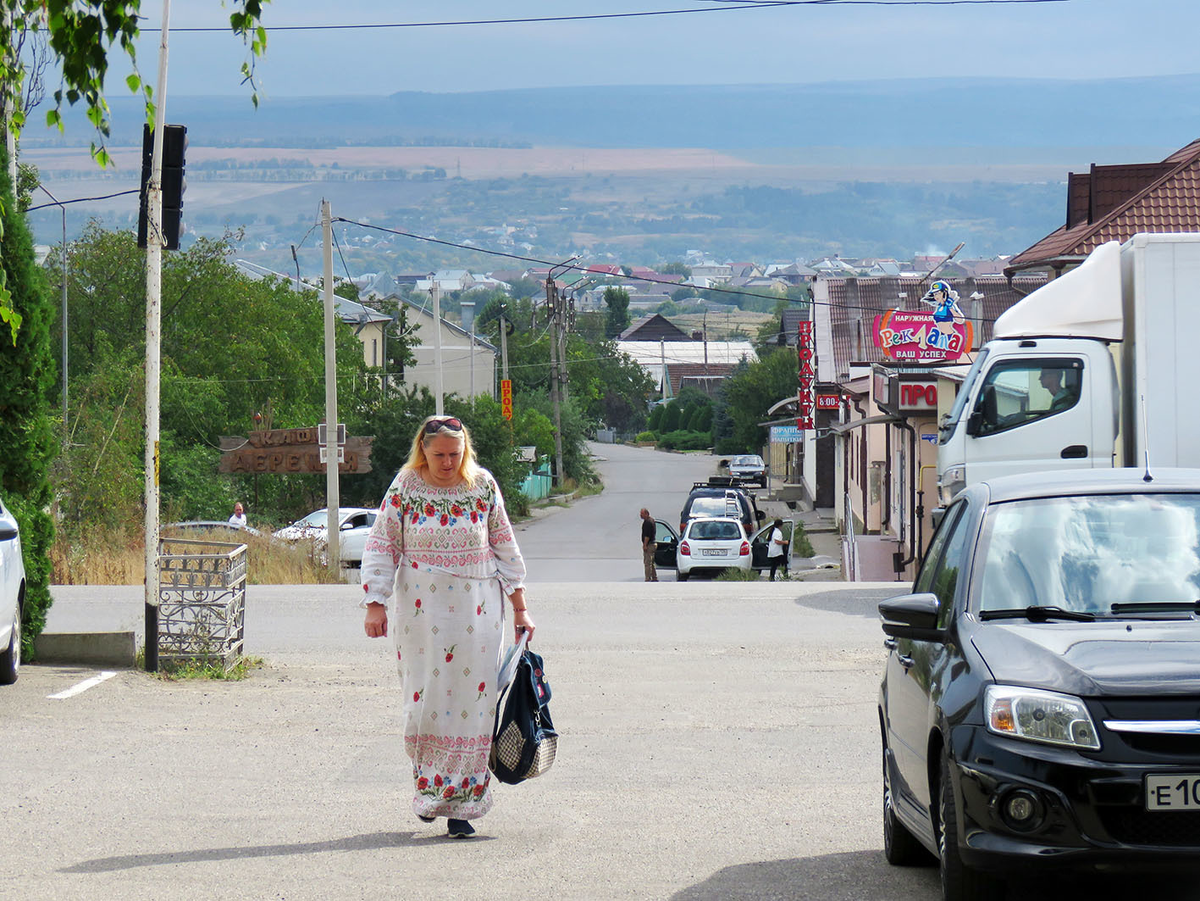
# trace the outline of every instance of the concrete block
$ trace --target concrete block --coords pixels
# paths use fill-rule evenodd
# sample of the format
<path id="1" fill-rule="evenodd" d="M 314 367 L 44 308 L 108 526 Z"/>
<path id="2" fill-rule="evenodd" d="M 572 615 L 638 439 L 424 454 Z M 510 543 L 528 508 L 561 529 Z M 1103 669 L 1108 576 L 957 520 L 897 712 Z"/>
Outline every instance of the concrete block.
<path id="1" fill-rule="evenodd" d="M 136 637 L 133 631 L 112 632 L 42 633 L 34 640 L 36 662 L 43 663 L 98 665 L 113 667 L 130 668 L 135 667 L 136 655 Z"/>

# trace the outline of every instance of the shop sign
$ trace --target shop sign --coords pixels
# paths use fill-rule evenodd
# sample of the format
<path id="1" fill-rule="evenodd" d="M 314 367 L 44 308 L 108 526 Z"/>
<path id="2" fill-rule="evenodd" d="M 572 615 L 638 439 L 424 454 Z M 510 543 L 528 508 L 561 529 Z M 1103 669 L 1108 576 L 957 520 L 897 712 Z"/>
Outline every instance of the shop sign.
<path id="1" fill-rule="evenodd" d="M 797 429 L 811 429 L 815 427 L 814 419 L 815 397 L 814 388 L 816 376 L 814 362 L 814 336 L 813 329 L 814 323 L 810 320 L 803 320 L 798 323 L 797 353 L 798 357 L 798 413 L 796 423 Z"/>
<path id="2" fill-rule="evenodd" d="M 874 318 L 874 344 L 890 359 L 907 362 L 940 362 L 956 360 L 973 347 L 973 325 L 968 320 L 959 323 L 934 320 L 934 314 L 922 311 L 891 310 Z"/>
<path id="3" fill-rule="evenodd" d="M 770 443 L 788 444 L 801 443 L 803 440 L 803 431 L 795 426 L 787 425 L 776 425 L 770 427 Z"/>

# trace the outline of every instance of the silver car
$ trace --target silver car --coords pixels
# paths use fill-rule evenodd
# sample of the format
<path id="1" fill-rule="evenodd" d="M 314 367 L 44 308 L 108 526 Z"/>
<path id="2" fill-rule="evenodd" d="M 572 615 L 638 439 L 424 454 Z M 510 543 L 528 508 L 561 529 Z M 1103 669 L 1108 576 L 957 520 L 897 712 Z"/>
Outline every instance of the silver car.
<path id="1" fill-rule="evenodd" d="M 374 509 L 351 507 L 339 507 L 339 556 L 343 564 L 360 565 L 363 555 L 366 539 L 379 511 Z M 327 510 L 323 508 L 309 514 L 291 525 L 275 532 L 273 538 L 294 542 L 308 541 L 313 543 L 314 548 L 323 549 L 326 544 L 327 520 Z"/>
<path id="2" fill-rule="evenodd" d="M 25 592 L 26 580 L 18 527 L 16 520 L 0 499 L 0 649 L 0 684 L 12 684 L 17 680 L 20 666 L 21 646 L 21 623 Z"/>
<path id="3" fill-rule="evenodd" d="M 767 479 L 766 470 L 766 465 L 762 457 L 757 455 L 739 455 L 731 458 L 728 465 L 730 475 L 744 482 L 751 482 L 765 488 Z"/>

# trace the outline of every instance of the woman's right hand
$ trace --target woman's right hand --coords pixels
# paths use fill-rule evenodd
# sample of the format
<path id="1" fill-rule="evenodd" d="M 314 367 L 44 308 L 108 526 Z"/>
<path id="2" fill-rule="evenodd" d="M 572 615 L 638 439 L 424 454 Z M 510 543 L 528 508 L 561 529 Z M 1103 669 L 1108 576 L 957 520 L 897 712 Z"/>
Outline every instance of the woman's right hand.
<path id="1" fill-rule="evenodd" d="M 387 610 L 385 605 L 375 602 L 367 604 L 364 627 L 367 636 L 374 638 L 387 636 Z"/>

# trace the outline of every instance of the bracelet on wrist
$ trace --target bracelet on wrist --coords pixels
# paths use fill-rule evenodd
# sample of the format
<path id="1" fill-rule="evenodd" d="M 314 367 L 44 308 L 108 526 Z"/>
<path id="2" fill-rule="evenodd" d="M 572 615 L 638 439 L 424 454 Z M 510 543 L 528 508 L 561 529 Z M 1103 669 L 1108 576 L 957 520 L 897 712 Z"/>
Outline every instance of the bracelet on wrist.
<path id="1" fill-rule="evenodd" d="M 513 607 L 513 612 L 527 612 L 528 608 L 526 607 L 519 608 Z"/>

